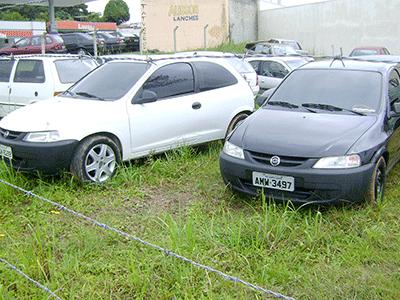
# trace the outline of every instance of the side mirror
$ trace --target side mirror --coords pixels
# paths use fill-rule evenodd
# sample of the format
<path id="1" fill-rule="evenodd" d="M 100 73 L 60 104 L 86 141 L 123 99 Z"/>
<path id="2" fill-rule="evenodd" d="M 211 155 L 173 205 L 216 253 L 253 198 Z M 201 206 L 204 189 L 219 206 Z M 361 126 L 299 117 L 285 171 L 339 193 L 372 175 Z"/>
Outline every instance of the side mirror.
<path id="1" fill-rule="evenodd" d="M 392 104 L 392 112 L 396 115 L 400 115 L 400 102 L 396 102 Z"/>
<path id="2" fill-rule="evenodd" d="M 135 97 L 132 101 L 133 104 L 142 104 L 154 102 L 158 100 L 158 94 L 150 90 L 143 90 L 143 91 L 139 97 Z"/>

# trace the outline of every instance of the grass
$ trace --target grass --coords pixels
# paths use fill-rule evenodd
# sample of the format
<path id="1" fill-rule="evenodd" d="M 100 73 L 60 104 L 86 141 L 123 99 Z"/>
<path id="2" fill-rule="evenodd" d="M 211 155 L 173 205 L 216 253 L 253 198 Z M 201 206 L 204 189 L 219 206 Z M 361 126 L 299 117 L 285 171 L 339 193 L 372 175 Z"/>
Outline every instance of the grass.
<path id="1" fill-rule="evenodd" d="M 298 209 L 284 204 L 276 204 L 263 198 L 251 199 L 234 194 L 224 186 L 219 173 L 218 156 L 222 143 L 216 142 L 209 145 L 195 148 L 185 148 L 123 166 L 109 184 L 101 185 L 81 185 L 68 174 L 55 178 L 44 178 L 17 174 L 3 166 L 0 167 L 0 177 L 141 238 L 223 271 L 267 288 L 301 299 L 400 299 L 400 228 L 399 224 L 400 204 L 398 200 L 400 195 L 398 169 L 390 177 L 385 201 L 374 207 L 366 204 L 343 207 L 332 207 L 322 210 L 311 208 Z M 87 224 L 36 199 L 26 197 L 0 183 L 0 256 L 16 265 L 30 276 L 49 287 L 64 299 L 262 299 L 263 295 L 155 251 L 111 233 Z M 10 270 L 0 265 L 0 299 L 48 299 L 47 295 Z"/>

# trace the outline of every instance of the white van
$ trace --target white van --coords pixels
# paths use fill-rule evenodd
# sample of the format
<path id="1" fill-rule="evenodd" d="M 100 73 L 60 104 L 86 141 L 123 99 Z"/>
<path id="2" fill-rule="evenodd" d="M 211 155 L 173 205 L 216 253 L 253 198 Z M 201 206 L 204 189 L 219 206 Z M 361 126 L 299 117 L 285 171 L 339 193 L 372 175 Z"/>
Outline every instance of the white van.
<path id="1" fill-rule="evenodd" d="M 88 73 L 98 66 L 97 62 L 93 59 L 89 57 L 80 57 L 76 55 L 28 55 L 24 56 L 20 56 L 0 58 L 0 117 L 3 117 L 12 111 L 18 108 L 37 101 L 48 99 L 66 90 L 73 84 Z"/>

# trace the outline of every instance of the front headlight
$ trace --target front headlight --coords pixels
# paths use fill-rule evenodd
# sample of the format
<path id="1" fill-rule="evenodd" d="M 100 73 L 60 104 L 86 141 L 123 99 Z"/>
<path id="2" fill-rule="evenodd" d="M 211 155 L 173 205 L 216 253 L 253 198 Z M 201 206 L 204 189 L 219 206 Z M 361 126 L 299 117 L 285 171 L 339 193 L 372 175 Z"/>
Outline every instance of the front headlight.
<path id="1" fill-rule="evenodd" d="M 243 159 L 244 159 L 244 154 L 243 149 L 227 141 L 226 141 L 224 145 L 223 152 L 228 155 L 236 158 Z"/>
<path id="2" fill-rule="evenodd" d="M 361 159 L 359 155 L 355 154 L 351 155 L 335 157 L 327 157 L 319 159 L 315 165 L 312 167 L 315 169 L 344 169 L 360 167 L 361 165 Z"/>
<path id="3" fill-rule="evenodd" d="M 29 133 L 25 136 L 23 140 L 29 142 L 55 142 L 60 140 L 60 136 L 58 131 L 45 131 L 41 132 L 33 132 Z"/>

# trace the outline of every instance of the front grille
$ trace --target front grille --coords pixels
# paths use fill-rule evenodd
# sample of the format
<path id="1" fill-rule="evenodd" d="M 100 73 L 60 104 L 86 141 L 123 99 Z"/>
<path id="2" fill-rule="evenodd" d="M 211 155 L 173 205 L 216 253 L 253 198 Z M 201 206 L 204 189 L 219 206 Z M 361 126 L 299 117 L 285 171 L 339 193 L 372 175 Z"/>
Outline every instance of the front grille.
<path id="1" fill-rule="evenodd" d="M 25 134 L 24 132 L 19 132 L 7 130 L 6 129 L 0 128 L 0 136 L 6 139 L 13 140 L 21 139 Z"/>
<path id="2" fill-rule="evenodd" d="M 280 163 L 279 166 L 288 167 L 294 167 L 302 165 L 302 164 L 308 160 L 308 158 L 298 157 L 284 156 L 280 156 L 278 155 L 280 159 Z M 271 158 L 276 155 L 274 155 L 256 152 L 248 151 L 249 154 L 252 159 L 260 163 L 265 164 L 270 164 L 270 162 Z"/>

